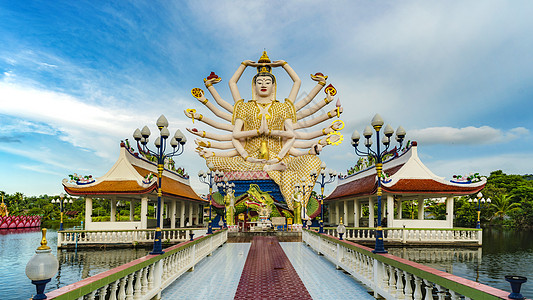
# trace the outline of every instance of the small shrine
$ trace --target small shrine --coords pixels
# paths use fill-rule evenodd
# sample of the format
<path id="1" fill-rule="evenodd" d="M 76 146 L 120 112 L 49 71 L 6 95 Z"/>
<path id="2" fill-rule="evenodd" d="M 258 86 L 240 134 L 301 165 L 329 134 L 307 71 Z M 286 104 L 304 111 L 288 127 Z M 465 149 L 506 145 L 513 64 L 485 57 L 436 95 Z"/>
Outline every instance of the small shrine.
<path id="1" fill-rule="evenodd" d="M 426 167 L 418 157 L 417 148 L 417 142 L 412 142 L 403 149 L 394 149 L 387 154 L 383 161 L 383 175 L 381 179 L 383 216 L 385 217 L 384 227 L 397 228 L 453 228 L 453 209 L 454 197 L 475 194 L 484 188 L 487 179 L 476 174 L 465 176 L 455 176 L 450 180 L 437 176 Z M 349 175 L 339 178 L 339 183 L 333 192 L 324 200 L 329 208 L 329 224 L 338 224 L 342 218 L 349 224 L 355 227 L 375 227 L 374 221 L 375 211 L 374 205 L 377 200 L 377 178 L 375 166 L 372 161 L 360 159 L 355 167 L 347 171 Z M 446 220 L 434 220 L 426 219 L 424 211 L 424 199 L 441 199 L 442 203 L 446 208 Z M 402 217 L 402 204 L 405 200 L 417 206 L 417 215 L 407 219 Z M 368 213 L 368 224 L 362 224 L 362 205 L 367 205 Z"/>
<path id="2" fill-rule="evenodd" d="M 157 203 L 157 164 L 153 162 L 153 158 L 142 151 L 136 152 L 127 142 L 121 142 L 119 156 L 112 168 L 103 177 L 95 178 L 89 175 L 83 176 L 77 174 L 71 175 L 69 179 L 63 179 L 63 185 L 66 192 L 73 196 L 85 196 L 85 230 L 135 229 L 156 228 L 156 220 L 147 217 L 149 203 Z M 191 188 L 189 182 L 189 177 L 182 168 L 176 168 L 173 161 L 169 160 L 164 166 L 162 181 L 162 204 L 166 209 L 161 210 L 167 228 L 186 227 L 186 221 L 192 226 L 203 223 L 203 207 L 207 204 L 206 200 L 200 198 Z M 93 200 L 96 198 L 110 201 L 111 210 L 109 222 L 93 222 Z M 128 222 L 117 222 L 116 217 L 117 205 L 119 201 L 130 202 L 130 217 Z M 140 220 L 134 220 L 134 206 L 141 201 Z"/>
<path id="3" fill-rule="evenodd" d="M 204 90 L 197 88 L 192 89 L 192 95 L 219 119 L 214 120 L 203 115 L 195 108 L 186 109 L 184 113 L 191 121 L 204 124 L 215 130 L 205 130 L 198 128 L 187 128 L 189 132 L 198 137 L 195 141 L 197 145 L 196 151 L 205 160 L 210 172 L 217 171 L 224 173 L 217 181 L 224 181 L 233 185 L 231 197 L 226 197 L 227 192 L 222 190 L 211 195 L 211 203 L 218 215 L 226 217 L 228 227 L 236 226 L 240 219 L 246 223 L 255 222 L 262 224 L 270 222 L 272 218 L 282 217 L 301 226 L 303 220 L 312 219 L 320 213 L 320 205 L 312 189 L 316 181 L 316 174 L 320 172 L 322 163 L 318 156 L 324 146 L 341 144 L 343 138 L 339 131 L 344 127 L 344 123 L 338 119 L 343 110 L 338 99 L 333 109 L 320 113 L 324 107 L 333 102 L 337 91 L 331 84 L 327 85 L 328 76 L 321 73 L 311 74 L 311 79 L 317 84 L 302 100 L 296 101 L 301 84 L 301 79 L 288 63 L 282 60 L 271 61 L 265 50 L 257 62 L 249 60 L 243 61 L 229 80 L 229 87 L 233 101 L 225 101 L 214 87 L 223 80 L 213 72 L 204 79 L 204 85 L 214 101 L 206 98 Z M 277 78 L 274 74 L 274 69 L 280 69 L 286 72 L 292 81 L 292 87 L 289 93 L 280 99 L 276 94 Z M 236 84 L 247 68 L 256 71 L 251 81 L 251 97 L 244 101 Z M 309 129 L 333 118 L 331 123 L 318 130 Z M 324 99 L 310 104 L 322 89 Z M 305 186 L 295 193 L 297 185 Z M 234 205 L 227 205 L 231 201 Z"/>

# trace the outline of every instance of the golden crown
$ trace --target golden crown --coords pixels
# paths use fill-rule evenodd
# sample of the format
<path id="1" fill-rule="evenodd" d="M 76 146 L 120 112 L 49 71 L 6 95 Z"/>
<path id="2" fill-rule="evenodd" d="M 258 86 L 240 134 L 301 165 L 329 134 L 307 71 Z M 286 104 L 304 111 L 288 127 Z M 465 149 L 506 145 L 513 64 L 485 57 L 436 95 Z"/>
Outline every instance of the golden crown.
<path id="1" fill-rule="evenodd" d="M 257 66 L 258 73 L 271 73 L 271 66 L 267 65 Z M 262 55 L 258 61 L 258 63 L 262 63 L 266 64 L 267 63 L 271 63 L 271 61 L 268 56 L 266 51 L 263 51 Z"/>

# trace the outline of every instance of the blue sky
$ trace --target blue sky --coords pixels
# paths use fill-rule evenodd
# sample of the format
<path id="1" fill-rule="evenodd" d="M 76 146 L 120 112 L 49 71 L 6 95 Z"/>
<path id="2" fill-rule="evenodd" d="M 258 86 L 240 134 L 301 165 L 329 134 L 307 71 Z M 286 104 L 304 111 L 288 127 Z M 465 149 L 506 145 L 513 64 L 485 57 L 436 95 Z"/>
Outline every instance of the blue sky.
<path id="1" fill-rule="evenodd" d="M 322 72 L 336 88 L 344 108 L 345 142 L 339 146 L 326 148 L 320 157 L 332 168 L 343 172 L 357 161 L 349 140 L 354 129 L 362 131 L 377 112 L 395 129 L 401 124 L 407 131 L 407 139 L 418 141 L 421 160 L 438 175 L 446 177 L 475 171 L 487 175 L 498 168 L 509 174 L 533 173 L 531 131 L 533 127 L 533 38 L 531 34 L 533 1 L 332 1 L 179 1 L 0 1 L 0 189 L 10 193 L 20 191 L 27 195 L 56 194 L 62 191 L 61 180 L 73 173 L 101 176 L 112 166 L 118 154 L 120 139 L 131 138 L 134 129 L 148 124 L 155 132 L 155 121 L 162 113 L 169 119 L 171 132 L 188 127 L 209 128 L 185 118 L 183 108 L 195 108 L 207 112 L 189 93 L 193 87 L 203 87 L 203 79 L 213 70 L 224 80 L 216 87 L 224 99 L 231 100 L 227 82 L 242 60 L 257 60 L 265 48 L 273 60 L 283 59 L 289 63 L 302 79 L 300 98 L 315 85 L 308 74 Z M 188 135 L 189 141 L 177 164 L 185 167 L 191 176 L 191 185 L 201 194 L 206 188 L 197 180 L 196 173 L 206 165 L 196 154 L 192 135 Z M 286 98 L 290 88 L 290 80 L 284 72 L 277 70 L 278 98 Z M 238 83 L 242 96 L 251 98 L 250 82 L 254 70 L 247 70 Z"/>

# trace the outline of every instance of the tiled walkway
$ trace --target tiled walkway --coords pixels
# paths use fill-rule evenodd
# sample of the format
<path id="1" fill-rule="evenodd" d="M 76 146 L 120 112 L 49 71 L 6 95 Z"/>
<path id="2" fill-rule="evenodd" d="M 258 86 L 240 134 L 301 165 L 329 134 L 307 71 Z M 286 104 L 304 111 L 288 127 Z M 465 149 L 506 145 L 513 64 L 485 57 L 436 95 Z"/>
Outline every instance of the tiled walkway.
<path id="1" fill-rule="evenodd" d="M 185 273 L 162 292 L 162 299 L 233 299 L 235 294 L 250 247 L 248 242 L 243 244 L 227 244 L 213 252 L 213 255 L 205 258 L 196 265 L 194 271 Z"/>
<path id="2" fill-rule="evenodd" d="M 268 236 L 257 236 L 253 240 L 241 277 L 237 291 L 234 299 L 312 299 L 309 293 L 281 247 L 276 237 Z"/>
<path id="3" fill-rule="evenodd" d="M 162 292 L 162 299 L 219 299 L 223 300 L 238 299 L 288 299 L 325 299 L 329 300 L 344 299 L 373 299 L 362 285 L 341 270 L 336 270 L 334 265 L 322 256 L 319 256 L 301 242 L 290 243 L 286 242 L 269 244 L 272 241 L 264 241 L 259 250 L 264 255 L 271 255 L 272 245 L 277 245 L 277 250 L 282 250 L 288 259 L 283 263 L 278 260 L 270 259 L 271 267 L 264 269 L 266 278 L 284 269 L 273 269 L 280 267 L 286 267 L 287 262 L 295 271 L 294 276 L 303 284 L 307 294 L 294 296 L 292 292 L 297 291 L 289 282 L 278 279 L 279 285 L 272 283 L 268 295 L 263 297 L 257 292 L 263 288 L 256 281 L 240 281 L 247 258 L 251 248 L 249 243 L 228 243 L 214 251 L 212 256 L 207 257 L 197 264 L 193 272 L 186 272 Z M 251 295 L 240 297 L 236 293 L 240 283 L 248 286 L 243 286 Z M 256 280 L 261 277 L 256 267 Z"/>
<path id="4" fill-rule="evenodd" d="M 326 299 L 330 300 L 337 299 L 376 299 L 369 294 L 364 286 L 356 281 L 353 277 L 343 272 L 343 270 L 337 270 L 333 264 L 322 256 L 317 255 L 311 248 L 302 243 L 295 243 L 281 242 L 281 246 L 303 282 L 313 299 Z"/>

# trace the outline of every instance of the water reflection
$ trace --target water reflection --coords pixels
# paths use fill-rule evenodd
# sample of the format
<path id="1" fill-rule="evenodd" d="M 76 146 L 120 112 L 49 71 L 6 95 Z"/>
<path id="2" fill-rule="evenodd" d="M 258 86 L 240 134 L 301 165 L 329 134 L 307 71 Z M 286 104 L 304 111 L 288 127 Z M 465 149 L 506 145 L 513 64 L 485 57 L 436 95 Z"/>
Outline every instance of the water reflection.
<path id="1" fill-rule="evenodd" d="M 505 275 L 516 275 L 528 277 L 529 281 L 522 285 L 522 295 L 529 299 L 533 297 L 533 253 L 533 231 L 509 230 L 494 228 L 483 229 L 483 246 L 479 250 L 466 248 L 430 248 L 426 247 L 414 248 L 388 248 L 389 253 L 462 277 L 510 292 L 510 285 L 505 280 Z"/>

